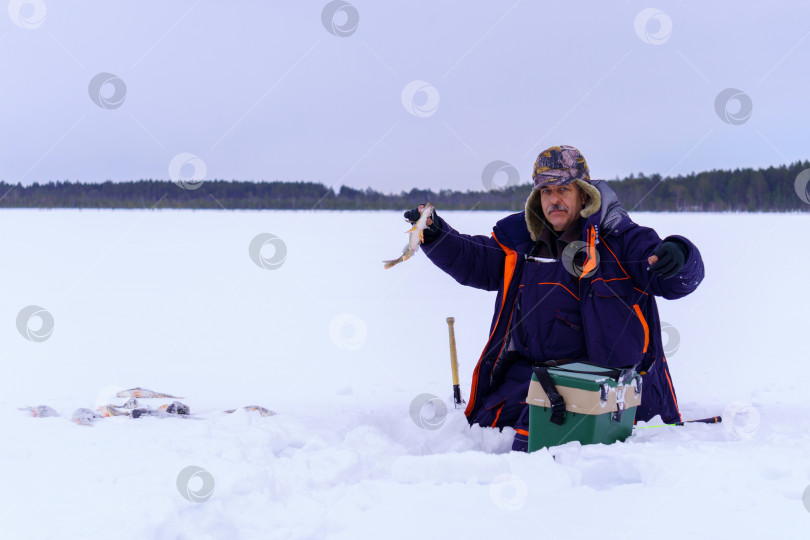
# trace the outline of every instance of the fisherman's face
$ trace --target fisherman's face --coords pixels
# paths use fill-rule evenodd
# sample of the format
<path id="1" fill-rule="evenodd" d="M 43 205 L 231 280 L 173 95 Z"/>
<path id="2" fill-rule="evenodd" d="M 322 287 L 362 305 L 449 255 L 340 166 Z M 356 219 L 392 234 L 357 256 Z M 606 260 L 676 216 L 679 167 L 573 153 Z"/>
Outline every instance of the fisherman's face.
<path id="1" fill-rule="evenodd" d="M 586 194 L 573 182 L 569 184 L 559 186 L 551 185 L 540 188 L 541 196 L 541 203 L 544 215 L 555 231 L 561 232 L 567 229 L 579 216 L 585 202 Z"/>

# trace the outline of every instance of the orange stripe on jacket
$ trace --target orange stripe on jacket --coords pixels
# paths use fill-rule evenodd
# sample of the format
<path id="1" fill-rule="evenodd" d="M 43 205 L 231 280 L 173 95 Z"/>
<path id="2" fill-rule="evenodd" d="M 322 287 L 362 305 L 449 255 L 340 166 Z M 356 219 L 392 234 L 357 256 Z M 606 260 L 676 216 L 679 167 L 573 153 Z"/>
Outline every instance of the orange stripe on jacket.
<path id="1" fill-rule="evenodd" d="M 587 254 L 587 259 L 582 269 L 582 274 L 580 275 L 580 279 L 584 276 L 590 274 L 597 267 L 595 243 L 596 236 L 595 229 L 592 225 L 588 231 Z"/>
<path id="2" fill-rule="evenodd" d="M 599 278 L 594 279 L 593 282 L 597 281 L 601 281 L 606 282 L 620 280 L 626 280 L 630 278 L 626 277 L 623 277 L 625 278 L 613 278 L 609 279 Z"/>
<path id="3" fill-rule="evenodd" d="M 518 434 L 523 435 L 528 437 L 529 435 L 529 431 L 521 429 L 515 429 L 515 432 Z"/>
<path id="4" fill-rule="evenodd" d="M 665 376 L 666 376 L 670 391 L 676 406 L 676 409 L 678 413 L 679 421 L 682 420 L 676 395 L 675 394 L 671 380 L 668 370 L 666 366 L 666 359 L 667 358 L 663 357 L 664 369 Z"/>
<path id="5" fill-rule="evenodd" d="M 541 282 L 537 284 L 540 285 L 557 285 L 562 287 L 572 295 L 575 299 L 580 300 L 577 296 L 566 287 L 563 285 L 559 283 L 547 282 Z"/>
<path id="6" fill-rule="evenodd" d="M 496 427 L 497 422 L 502 411 L 505 405 L 505 403 L 501 405 L 496 414 L 495 418 L 492 424 L 491 423 L 491 427 Z"/>
<path id="7" fill-rule="evenodd" d="M 643 327 L 644 331 L 644 347 L 642 353 L 646 353 L 648 349 L 649 341 L 649 328 L 645 318 L 638 304 L 634 304 L 633 308 L 641 323 Z"/>
<path id="8" fill-rule="evenodd" d="M 621 264 L 621 263 L 616 255 L 605 240 L 606 239 L 602 238 L 602 242 L 605 246 L 610 252 L 613 256 L 622 271 L 628 278 L 630 277 Z"/>
<path id="9" fill-rule="evenodd" d="M 504 275 L 503 295 L 501 307 L 501 311 L 502 313 L 505 303 L 508 289 L 515 271 L 517 260 L 517 252 L 505 246 L 498 241 L 493 232 L 492 236 L 505 252 L 506 256 L 505 260 Z"/>
<path id="10" fill-rule="evenodd" d="M 618 258 L 605 240 L 606 239 L 602 238 L 602 242 L 605 246 L 610 252 L 613 256 L 622 271 L 628 279 L 631 279 L 629 275 L 623 267 L 620 262 Z M 648 297 L 648 293 L 634 286 L 633 287 L 634 289 Z"/>
<path id="11" fill-rule="evenodd" d="M 465 410 L 465 416 L 470 416 L 475 402 L 480 363 L 496 330 L 497 330 L 499 321 L 504 309 L 507 294 L 509 286 L 513 277 L 517 261 L 517 252 L 501 244 L 493 232 L 492 236 L 506 254 L 504 272 L 504 283 L 502 291 L 502 303 L 495 324 L 482 353 L 477 363 L 473 373 L 473 377 L 468 405 Z"/>

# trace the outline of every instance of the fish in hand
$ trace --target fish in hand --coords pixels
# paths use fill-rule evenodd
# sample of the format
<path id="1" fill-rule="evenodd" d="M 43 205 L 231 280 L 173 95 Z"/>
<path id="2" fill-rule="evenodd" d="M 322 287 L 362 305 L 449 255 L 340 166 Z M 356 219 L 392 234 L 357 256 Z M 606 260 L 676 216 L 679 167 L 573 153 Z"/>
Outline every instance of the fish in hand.
<path id="1" fill-rule="evenodd" d="M 403 251 L 402 255 L 398 259 L 383 261 L 385 270 L 399 263 L 407 260 L 411 257 L 418 251 L 420 244 L 424 242 L 423 230 L 428 226 L 427 221 L 432 215 L 435 207 L 430 203 L 426 204 L 421 212 L 420 217 L 413 226 L 413 227 L 406 232 L 409 236 L 409 240 Z"/>

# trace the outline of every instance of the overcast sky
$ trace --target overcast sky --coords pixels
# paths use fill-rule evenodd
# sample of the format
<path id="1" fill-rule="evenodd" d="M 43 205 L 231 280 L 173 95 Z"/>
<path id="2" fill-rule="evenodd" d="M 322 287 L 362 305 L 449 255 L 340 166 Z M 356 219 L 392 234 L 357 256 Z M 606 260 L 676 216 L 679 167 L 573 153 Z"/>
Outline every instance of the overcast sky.
<path id="1" fill-rule="evenodd" d="M 3 125 L 0 134 L 0 178 L 8 182 L 87 181 L 185 178 L 311 181 L 391 192 L 413 188 L 481 189 L 487 182 L 529 181 L 536 153 L 551 145 L 570 144 L 582 150 L 594 178 L 613 178 L 640 172 L 670 175 L 719 168 L 766 167 L 810 158 L 810 70 L 810 3 L 801 0 L 764 2 L 596 0 L 587 2 L 503 1 L 275 1 L 150 1 L 5 0 L 9 14 L 0 16 L 0 89 Z"/>

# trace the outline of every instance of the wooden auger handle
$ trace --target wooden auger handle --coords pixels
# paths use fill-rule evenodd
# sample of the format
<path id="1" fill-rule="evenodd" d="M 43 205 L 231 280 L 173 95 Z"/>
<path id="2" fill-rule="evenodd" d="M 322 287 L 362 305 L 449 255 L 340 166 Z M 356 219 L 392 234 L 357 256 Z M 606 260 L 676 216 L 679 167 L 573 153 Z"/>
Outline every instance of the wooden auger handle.
<path id="1" fill-rule="evenodd" d="M 457 408 L 466 402 L 461 398 L 458 371 L 458 364 L 456 344 L 454 330 L 455 317 L 447 317 L 446 320 L 448 325 L 450 349 L 450 356 L 452 375 L 454 403 Z"/>

